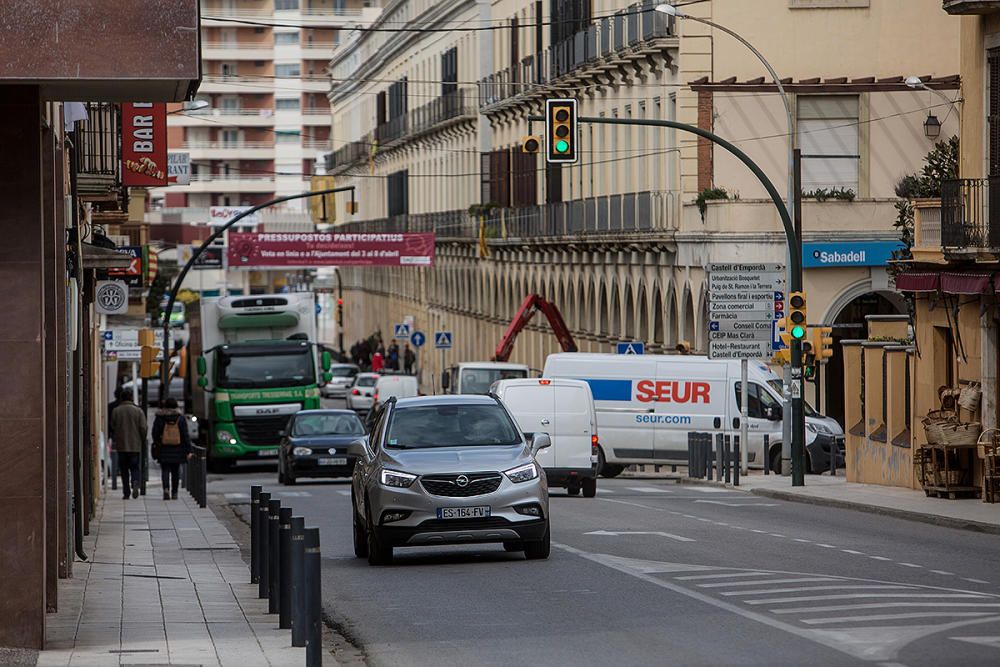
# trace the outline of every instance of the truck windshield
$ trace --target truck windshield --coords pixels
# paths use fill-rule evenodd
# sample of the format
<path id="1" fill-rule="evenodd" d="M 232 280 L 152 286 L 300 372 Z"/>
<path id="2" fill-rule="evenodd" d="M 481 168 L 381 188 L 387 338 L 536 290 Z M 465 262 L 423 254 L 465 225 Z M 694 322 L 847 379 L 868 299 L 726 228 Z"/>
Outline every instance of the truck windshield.
<path id="1" fill-rule="evenodd" d="M 219 350 L 217 358 L 217 386 L 224 388 L 268 388 L 298 386 L 315 383 L 313 357 L 310 349 L 281 354 L 277 353 L 253 355 L 231 355 Z"/>
<path id="2" fill-rule="evenodd" d="M 460 394 L 487 394 L 495 381 L 506 379 L 520 379 L 527 378 L 527 371 L 523 369 L 511 369 L 477 368 L 463 367 L 460 372 Z"/>

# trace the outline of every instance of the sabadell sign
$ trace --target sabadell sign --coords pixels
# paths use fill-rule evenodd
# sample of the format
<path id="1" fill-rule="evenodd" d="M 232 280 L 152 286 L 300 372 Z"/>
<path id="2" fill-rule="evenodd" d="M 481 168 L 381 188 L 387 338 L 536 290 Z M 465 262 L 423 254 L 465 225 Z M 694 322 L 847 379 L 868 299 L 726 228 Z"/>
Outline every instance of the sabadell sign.
<path id="1" fill-rule="evenodd" d="M 897 240 L 868 240 L 862 241 L 827 242 L 812 242 L 803 244 L 803 268 L 818 268 L 884 266 L 892 259 L 894 251 L 902 249 L 903 245 Z"/>

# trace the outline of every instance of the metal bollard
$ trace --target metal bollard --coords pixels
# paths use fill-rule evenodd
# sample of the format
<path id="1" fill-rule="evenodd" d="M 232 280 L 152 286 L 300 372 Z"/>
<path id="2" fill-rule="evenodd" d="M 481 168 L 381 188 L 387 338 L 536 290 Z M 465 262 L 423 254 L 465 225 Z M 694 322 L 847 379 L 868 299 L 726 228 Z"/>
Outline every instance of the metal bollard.
<path id="1" fill-rule="evenodd" d="M 724 439 L 723 449 L 721 454 L 725 462 L 724 464 L 725 482 L 727 484 L 731 483 L 731 436 L 727 435 Z"/>
<path id="2" fill-rule="evenodd" d="M 321 619 L 322 615 L 320 551 L 319 528 L 306 528 L 304 532 L 304 577 L 306 621 L 305 625 L 306 653 L 306 667 L 322 667 L 322 636 Z"/>
<path id="3" fill-rule="evenodd" d="M 731 466 L 733 471 L 733 485 L 737 487 L 740 485 L 741 452 L 741 447 L 740 436 L 734 436 L 734 448 Z"/>
<path id="4" fill-rule="evenodd" d="M 764 475 L 770 475 L 770 461 L 769 444 L 770 437 L 767 433 L 763 437 L 763 453 Z"/>
<path id="5" fill-rule="evenodd" d="M 716 470 L 716 480 L 719 482 L 723 482 L 725 471 L 724 457 L 725 437 L 723 434 L 718 434 L 716 440 L 716 449 L 715 454 L 716 458 L 715 462 Z"/>
<path id="6" fill-rule="evenodd" d="M 292 607 L 290 567 L 291 555 L 291 528 L 292 508 L 281 508 L 279 516 L 279 629 L 291 629 L 291 611 Z"/>
<path id="7" fill-rule="evenodd" d="M 269 567 L 268 572 L 269 577 L 268 592 L 268 613 L 278 613 L 280 597 L 280 555 L 279 534 L 281 502 L 273 499 L 269 501 L 268 532 Z"/>
<path id="8" fill-rule="evenodd" d="M 270 552 L 268 547 L 269 533 L 269 515 L 270 493 L 262 491 L 259 495 L 259 509 L 257 518 L 258 526 L 258 553 L 259 557 L 258 570 L 258 597 L 262 599 L 269 597 L 269 584 L 270 580 L 269 571 L 269 558 Z"/>
<path id="9" fill-rule="evenodd" d="M 259 503 L 259 496 L 262 490 L 261 485 L 252 485 L 250 494 L 251 498 L 250 521 L 251 543 L 251 584 L 258 583 L 259 565 L 259 544 L 258 525 Z"/>
<path id="10" fill-rule="evenodd" d="M 838 444 L 835 439 L 830 446 L 830 475 L 835 477 L 838 474 L 836 473 L 837 467 L 837 457 L 839 454 L 839 449 Z"/>
<path id="11" fill-rule="evenodd" d="M 305 627 L 304 552 L 304 518 L 295 516 L 291 520 L 291 553 L 290 566 L 288 570 L 291 582 L 292 613 L 291 617 L 292 637 L 292 647 L 305 647 Z"/>

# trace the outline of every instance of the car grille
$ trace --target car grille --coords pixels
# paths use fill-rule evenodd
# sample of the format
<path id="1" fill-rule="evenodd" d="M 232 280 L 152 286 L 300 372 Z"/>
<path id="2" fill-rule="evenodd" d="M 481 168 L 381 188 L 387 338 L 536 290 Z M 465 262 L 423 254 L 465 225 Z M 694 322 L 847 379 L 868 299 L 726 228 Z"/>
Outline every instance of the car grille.
<path id="1" fill-rule="evenodd" d="M 465 487 L 459 486 L 456 480 L 462 475 L 457 474 L 439 475 L 429 475 L 421 477 L 421 483 L 426 491 L 433 495 L 449 497 L 469 497 L 492 493 L 499 488 L 501 481 L 500 473 L 490 472 L 488 473 L 472 473 L 464 475 L 469 481 Z"/>
<path id="2" fill-rule="evenodd" d="M 502 528 L 511 526 L 511 522 L 502 517 L 487 517 L 479 519 L 431 519 L 423 521 L 419 525 L 420 530 L 473 530 L 495 528 Z"/>
<path id="3" fill-rule="evenodd" d="M 279 432 L 287 426 L 289 415 L 271 417 L 236 419 L 235 425 L 240 441 L 246 444 L 257 446 L 276 446 L 280 440 Z"/>

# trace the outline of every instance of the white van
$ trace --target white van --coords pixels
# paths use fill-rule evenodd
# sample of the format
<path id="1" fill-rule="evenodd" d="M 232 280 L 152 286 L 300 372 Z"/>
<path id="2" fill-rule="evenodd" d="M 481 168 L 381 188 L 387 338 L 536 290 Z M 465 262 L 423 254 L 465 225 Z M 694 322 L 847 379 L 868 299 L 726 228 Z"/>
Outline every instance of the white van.
<path id="1" fill-rule="evenodd" d="M 597 457 L 598 440 L 596 412 L 589 385 L 582 381 L 559 379 L 515 379 L 497 381 L 490 389 L 506 406 L 524 433 L 544 432 L 550 436 L 552 446 L 539 452 L 536 458 L 545 471 L 549 487 L 566 487 L 570 496 L 582 491 L 585 497 L 591 498 L 596 495 Z"/>
<path id="2" fill-rule="evenodd" d="M 375 383 L 371 413 L 376 412 L 381 405 L 391 397 L 402 398 L 416 397 L 419 393 L 416 376 L 400 374 L 384 374 L 379 376 Z"/>
<path id="3" fill-rule="evenodd" d="M 480 361 L 482 362 L 462 362 L 444 371 L 442 375 L 442 387 L 448 394 L 487 394 L 494 382 L 506 379 L 528 378 L 529 372 L 528 365 L 512 363 Z"/>
<path id="4" fill-rule="evenodd" d="M 711 360 L 704 356 L 672 355 L 632 355 L 560 353 L 547 357 L 543 377 L 585 380 L 590 386 L 594 400 L 601 437 L 599 455 L 602 476 L 616 476 L 629 464 L 686 464 L 689 432 L 736 435 L 740 432 L 740 391 L 741 377 L 739 360 Z M 748 456 L 751 467 L 762 468 L 766 462 L 779 471 L 782 434 L 782 379 L 760 361 L 749 361 Z M 828 469 L 831 450 L 837 452 L 838 466 L 842 466 L 844 432 L 836 421 L 818 414 L 806 404 L 806 433 L 807 471 L 818 472 Z M 763 447 L 765 434 L 769 436 L 769 451 L 765 454 Z"/>

